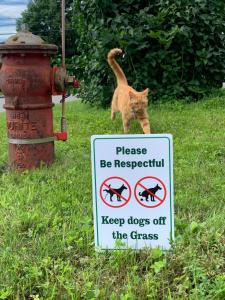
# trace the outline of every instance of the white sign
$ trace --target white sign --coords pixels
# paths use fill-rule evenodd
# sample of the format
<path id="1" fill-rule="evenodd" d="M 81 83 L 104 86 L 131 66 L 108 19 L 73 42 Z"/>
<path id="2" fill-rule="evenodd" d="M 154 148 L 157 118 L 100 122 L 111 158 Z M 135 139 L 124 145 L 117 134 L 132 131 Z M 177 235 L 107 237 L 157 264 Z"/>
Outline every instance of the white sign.
<path id="1" fill-rule="evenodd" d="M 96 135 L 91 137 L 92 155 L 92 175 L 93 197 L 94 220 L 95 232 L 95 244 L 97 249 L 126 249 L 128 248 L 139 249 L 146 247 L 159 247 L 163 249 L 170 249 L 170 243 L 174 238 L 173 188 L 173 151 L 172 136 L 168 134 L 150 134 L 148 135 Z"/>

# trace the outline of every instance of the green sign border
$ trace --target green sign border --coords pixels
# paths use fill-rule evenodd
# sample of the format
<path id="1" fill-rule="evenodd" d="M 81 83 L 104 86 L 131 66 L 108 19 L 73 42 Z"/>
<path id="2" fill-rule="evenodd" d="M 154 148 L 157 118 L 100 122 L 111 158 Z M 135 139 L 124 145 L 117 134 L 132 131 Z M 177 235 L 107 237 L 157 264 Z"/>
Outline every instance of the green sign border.
<path id="1" fill-rule="evenodd" d="M 116 137 L 107 137 L 103 138 L 97 137 L 92 140 L 93 146 L 94 168 L 94 172 L 95 190 L 95 202 L 96 216 L 97 242 L 97 246 L 102 250 L 128 250 L 124 248 L 112 248 L 114 249 L 106 248 L 101 248 L 99 242 L 98 218 L 97 198 L 97 193 L 96 174 L 96 168 L 95 149 L 95 144 L 96 140 L 120 139 L 124 140 L 125 139 L 144 139 L 142 138 L 149 139 L 161 139 L 163 138 L 168 140 L 169 142 L 169 169 L 170 189 L 170 239 L 174 241 L 174 228 L 172 212 L 173 212 L 172 201 L 172 183 L 173 175 L 172 177 L 171 158 L 171 139 L 167 136 L 154 137 L 154 136 L 133 137 L 118 137 L 114 136 Z M 138 249 L 132 249 L 135 250 L 140 250 Z"/>

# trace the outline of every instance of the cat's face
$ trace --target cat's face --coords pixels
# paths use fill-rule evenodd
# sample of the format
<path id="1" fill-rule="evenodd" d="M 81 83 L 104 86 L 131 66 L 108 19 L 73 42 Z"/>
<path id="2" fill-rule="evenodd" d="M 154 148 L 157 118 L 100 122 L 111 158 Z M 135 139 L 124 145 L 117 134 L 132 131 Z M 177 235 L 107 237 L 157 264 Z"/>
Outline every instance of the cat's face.
<path id="1" fill-rule="evenodd" d="M 146 109 L 148 105 L 148 97 L 147 99 L 148 93 L 148 89 L 145 90 L 145 91 L 137 93 L 137 94 L 130 93 L 130 106 L 133 111 L 137 113 L 143 111 L 143 109 Z"/>

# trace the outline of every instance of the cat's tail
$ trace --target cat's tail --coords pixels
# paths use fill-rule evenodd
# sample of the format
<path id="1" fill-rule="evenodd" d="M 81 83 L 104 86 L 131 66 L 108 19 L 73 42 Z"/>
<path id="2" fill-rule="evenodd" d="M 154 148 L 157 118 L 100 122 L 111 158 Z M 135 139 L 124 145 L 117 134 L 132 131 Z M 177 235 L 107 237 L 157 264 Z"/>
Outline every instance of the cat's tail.
<path id="1" fill-rule="evenodd" d="M 118 48 L 113 48 L 115 49 L 111 49 L 108 54 L 108 62 L 113 71 L 116 76 L 117 80 L 117 84 L 128 84 L 126 77 L 123 71 L 119 65 L 114 58 L 116 54 L 122 54 L 122 50 Z"/>

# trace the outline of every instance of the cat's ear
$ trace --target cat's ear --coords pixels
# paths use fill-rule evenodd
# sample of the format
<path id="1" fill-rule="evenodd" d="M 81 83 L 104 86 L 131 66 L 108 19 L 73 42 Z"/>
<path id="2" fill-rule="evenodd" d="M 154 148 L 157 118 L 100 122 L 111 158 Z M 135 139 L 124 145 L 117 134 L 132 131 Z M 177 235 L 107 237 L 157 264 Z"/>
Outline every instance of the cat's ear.
<path id="1" fill-rule="evenodd" d="M 142 92 L 144 96 L 147 96 L 149 91 L 149 88 L 147 88 Z"/>
<path id="2" fill-rule="evenodd" d="M 136 95 L 131 91 L 129 91 L 130 100 L 132 100 L 136 98 Z"/>

